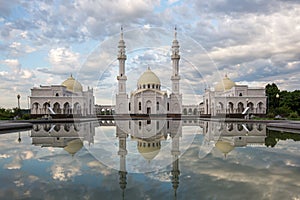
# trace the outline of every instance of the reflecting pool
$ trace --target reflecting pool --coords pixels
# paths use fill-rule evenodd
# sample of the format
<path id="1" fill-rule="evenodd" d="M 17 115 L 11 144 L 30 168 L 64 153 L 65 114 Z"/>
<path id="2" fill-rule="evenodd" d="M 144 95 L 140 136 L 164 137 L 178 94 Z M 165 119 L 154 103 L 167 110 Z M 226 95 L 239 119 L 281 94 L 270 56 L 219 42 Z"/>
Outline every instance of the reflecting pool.
<path id="1" fill-rule="evenodd" d="M 0 199 L 171 199 L 300 199 L 300 134 L 269 130 L 265 124 L 249 123 L 245 124 L 191 120 L 186 121 L 174 120 L 141 120 L 121 121 L 101 121 L 85 123 L 47 124 L 35 124 L 31 130 L 0 134 Z"/>

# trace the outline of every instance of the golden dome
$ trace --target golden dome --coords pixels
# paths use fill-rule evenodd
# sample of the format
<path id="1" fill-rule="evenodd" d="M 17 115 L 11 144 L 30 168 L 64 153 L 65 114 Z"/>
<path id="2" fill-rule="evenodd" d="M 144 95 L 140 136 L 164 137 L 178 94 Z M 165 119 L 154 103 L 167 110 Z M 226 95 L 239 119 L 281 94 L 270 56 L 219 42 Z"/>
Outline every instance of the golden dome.
<path id="1" fill-rule="evenodd" d="M 72 155 L 73 155 L 79 151 L 83 146 L 83 143 L 81 139 L 79 138 L 73 140 L 69 142 L 68 142 L 66 147 L 64 147 L 64 150 L 71 154 Z"/>
<path id="2" fill-rule="evenodd" d="M 154 72 L 153 73 L 149 67 L 148 68 L 143 74 L 142 74 L 138 80 L 138 85 L 145 85 L 150 84 L 161 85 L 160 80 Z"/>
<path id="3" fill-rule="evenodd" d="M 72 77 L 72 74 L 68 79 L 63 82 L 62 85 L 66 87 L 69 91 L 76 92 L 82 92 L 83 88 L 81 84 Z"/>
<path id="4" fill-rule="evenodd" d="M 228 90 L 235 86 L 235 82 L 234 82 L 225 75 L 225 76 L 222 81 L 217 84 L 216 83 L 215 90 L 216 91 L 220 92 L 223 91 Z"/>
<path id="5" fill-rule="evenodd" d="M 154 141 L 148 142 L 143 140 L 139 140 L 138 143 L 138 150 L 141 155 L 147 160 L 149 161 L 154 159 L 159 153 L 160 151 L 161 145 L 159 141 Z"/>
<path id="6" fill-rule="evenodd" d="M 228 142 L 222 141 L 218 141 L 215 145 L 217 149 L 226 155 L 227 154 L 233 150 L 234 148 L 235 147 Z"/>

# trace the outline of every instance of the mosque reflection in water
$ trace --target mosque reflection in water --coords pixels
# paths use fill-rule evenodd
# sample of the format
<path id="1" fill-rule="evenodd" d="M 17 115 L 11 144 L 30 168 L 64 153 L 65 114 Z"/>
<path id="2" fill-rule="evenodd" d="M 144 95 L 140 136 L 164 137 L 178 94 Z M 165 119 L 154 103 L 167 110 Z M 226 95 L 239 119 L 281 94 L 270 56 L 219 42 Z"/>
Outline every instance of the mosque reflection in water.
<path id="1" fill-rule="evenodd" d="M 57 147 L 62 148 L 69 153 L 73 155 L 80 150 L 83 146 L 83 141 L 87 141 L 89 144 L 94 143 L 95 129 L 98 123 L 76 123 L 74 124 L 68 123 L 64 124 L 35 124 L 31 132 L 32 144 L 37 146 L 46 147 Z"/>
<path id="2" fill-rule="evenodd" d="M 171 145 L 170 149 L 171 165 L 171 183 L 174 190 L 174 194 L 176 197 L 176 192 L 179 185 L 180 167 L 179 169 L 180 143 L 180 139 L 182 136 L 182 127 L 187 126 L 191 126 L 200 127 L 200 134 L 203 134 L 204 143 L 211 144 L 223 154 L 225 158 L 236 147 L 265 145 L 267 135 L 266 126 L 262 124 L 242 124 L 218 122 L 194 121 L 168 120 L 135 120 L 131 121 L 105 121 L 85 123 L 63 124 L 36 124 L 31 132 L 32 144 L 37 146 L 46 147 L 55 147 L 62 148 L 73 156 L 84 146 L 84 142 L 89 145 L 94 144 L 95 130 L 98 126 L 116 126 L 116 135 L 118 139 L 118 149 L 117 153 L 119 157 L 119 184 L 124 194 L 127 182 L 126 156 L 128 156 L 127 142 L 130 134 L 130 141 L 136 141 L 136 147 L 141 156 L 149 162 L 155 160 L 161 149 L 162 141 L 169 139 Z"/>

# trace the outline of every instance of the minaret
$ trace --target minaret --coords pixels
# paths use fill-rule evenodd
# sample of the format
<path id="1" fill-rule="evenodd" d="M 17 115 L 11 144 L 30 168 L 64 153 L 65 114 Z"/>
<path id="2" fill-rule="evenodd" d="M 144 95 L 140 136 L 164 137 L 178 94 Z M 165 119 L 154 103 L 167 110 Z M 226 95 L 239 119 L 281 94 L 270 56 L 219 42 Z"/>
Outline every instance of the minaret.
<path id="1" fill-rule="evenodd" d="M 179 82 L 180 78 L 179 71 L 179 62 L 180 58 L 179 51 L 179 43 L 177 39 L 177 29 L 175 25 L 174 38 L 172 45 L 172 53 L 171 57 L 172 63 L 172 69 L 173 67 L 171 79 L 172 83 L 171 105 L 171 113 L 177 114 L 181 114 L 182 98 L 182 97 L 180 93 L 180 87 Z"/>
<path id="2" fill-rule="evenodd" d="M 172 45 L 172 57 L 171 55 L 173 71 L 171 79 L 172 81 L 172 93 L 177 94 L 179 94 L 179 82 L 180 78 L 179 73 L 179 62 L 180 58 L 179 51 L 179 43 L 177 39 L 177 28 L 175 27 L 174 35 L 174 39 Z"/>
<path id="3" fill-rule="evenodd" d="M 179 166 L 179 157 L 180 153 L 179 146 L 179 138 L 180 138 L 182 133 L 182 129 L 181 122 L 179 123 L 172 124 L 175 128 L 171 130 L 172 146 L 171 152 L 172 158 L 172 170 L 171 172 L 172 176 L 171 180 L 173 189 L 174 189 L 174 199 L 177 199 L 177 189 L 179 186 L 179 177 L 180 173 Z"/>
<path id="4" fill-rule="evenodd" d="M 127 156 L 126 142 L 127 134 L 117 126 L 117 136 L 119 139 L 119 148 L 118 155 L 120 156 L 120 160 L 119 177 L 119 181 L 120 187 L 122 190 L 122 197 L 124 200 L 125 191 L 127 183 L 127 179 L 126 162 L 126 154 Z"/>
<path id="5" fill-rule="evenodd" d="M 127 77 L 125 73 L 125 62 L 127 58 L 126 56 L 125 47 L 126 49 L 125 43 L 123 39 L 123 27 L 121 27 L 121 31 L 119 44 L 118 46 L 119 50 L 118 54 L 119 68 L 119 73 L 117 77 L 118 83 L 118 92 L 116 96 L 116 114 L 124 114 L 128 113 L 128 104 L 127 106 L 128 98 L 126 92 L 126 83 Z"/>

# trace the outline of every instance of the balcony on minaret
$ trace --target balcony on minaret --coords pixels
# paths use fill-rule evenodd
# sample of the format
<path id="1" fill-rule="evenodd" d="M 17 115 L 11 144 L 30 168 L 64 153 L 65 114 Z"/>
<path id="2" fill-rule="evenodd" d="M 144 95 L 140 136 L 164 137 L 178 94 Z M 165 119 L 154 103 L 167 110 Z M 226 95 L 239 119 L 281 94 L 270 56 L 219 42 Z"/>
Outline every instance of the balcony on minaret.
<path id="1" fill-rule="evenodd" d="M 122 74 L 118 76 L 117 75 L 117 80 L 125 80 L 126 81 L 127 80 L 127 76 L 126 75 L 122 75 Z"/>
<path id="2" fill-rule="evenodd" d="M 180 59 L 180 57 L 179 52 L 176 52 L 171 55 L 171 59 Z"/>
<path id="3" fill-rule="evenodd" d="M 176 74 L 171 76 L 171 80 L 180 80 L 180 75 Z"/>
<path id="4" fill-rule="evenodd" d="M 126 60 L 127 58 L 126 53 L 125 55 L 125 51 L 121 51 L 120 49 L 118 56 L 118 60 Z"/>

